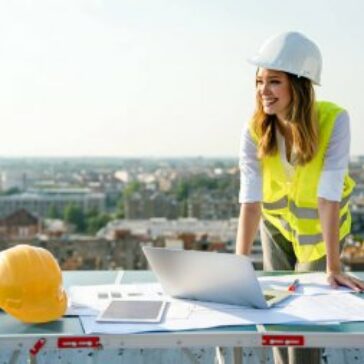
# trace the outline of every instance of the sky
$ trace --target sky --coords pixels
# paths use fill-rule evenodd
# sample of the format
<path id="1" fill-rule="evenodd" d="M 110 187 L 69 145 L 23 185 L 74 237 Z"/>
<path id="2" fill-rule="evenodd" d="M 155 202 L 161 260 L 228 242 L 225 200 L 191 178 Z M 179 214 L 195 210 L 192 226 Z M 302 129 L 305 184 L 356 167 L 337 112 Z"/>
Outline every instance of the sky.
<path id="1" fill-rule="evenodd" d="M 318 98 L 335 102 L 348 110 L 351 120 L 352 139 L 351 155 L 364 155 L 364 91 L 364 2 L 360 0 L 253 1 L 235 0 L 21 0 L 1 0 L 0 5 L 0 157 L 69 156 L 175 157 L 193 156 L 214 157 L 238 157 L 241 130 L 248 121 L 254 108 L 254 88 L 255 68 L 246 62 L 266 38 L 283 31 L 293 30 L 302 32 L 318 44 L 323 56 L 322 86 L 316 89 Z"/>

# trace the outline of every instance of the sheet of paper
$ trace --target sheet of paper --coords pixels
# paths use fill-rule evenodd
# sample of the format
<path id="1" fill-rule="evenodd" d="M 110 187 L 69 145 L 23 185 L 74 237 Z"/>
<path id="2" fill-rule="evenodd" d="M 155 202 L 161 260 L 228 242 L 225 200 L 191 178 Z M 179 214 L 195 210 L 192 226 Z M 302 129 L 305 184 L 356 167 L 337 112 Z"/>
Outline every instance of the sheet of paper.
<path id="1" fill-rule="evenodd" d="M 299 280 L 298 286 L 294 294 L 308 295 L 327 294 L 339 294 L 344 293 L 353 292 L 353 290 L 345 287 L 340 287 L 336 289 L 330 287 L 326 280 L 326 274 L 322 272 L 315 272 L 313 273 L 307 273 L 290 275 L 272 276 L 264 276 L 258 278 L 260 284 L 263 290 L 267 290 L 271 289 L 276 290 L 287 290 L 289 286 L 295 279 Z"/>
<path id="2" fill-rule="evenodd" d="M 162 299 L 166 300 L 173 299 L 165 295 L 159 283 L 145 283 L 143 284 L 113 284 L 105 285 L 73 286 L 68 289 L 69 296 L 69 306 L 66 315 L 93 315 L 104 309 L 108 303 L 110 299 L 125 299 L 129 298 L 152 299 Z M 316 273 L 310 273 L 290 275 L 259 277 L 259 281 L 263 289 L 287 290 L 287 287 L 292 283 L 294 279 L 299 279 L 299 283 L 296 294 L 308 295 L 327 294 L 334 294 L 352 292 L 350 289 L 343 287 L 336 289 L 331 288 L 326 281 L 325 273 L 318 272 Z M 200 305 L 199 310 L 205 309 Z"/>
<path id="3" fill-rule="evenodd" d="M 342 294 L 335 297 L 334 301 L 330 295 L 299 295 L 291 297 L 284 305 L 265 310 L 234 306 L 198 303 L 192 304 L 189 300 L 190 310 L 189 314 L 185 319 L 181 316 L 177 319 L 167 314 L 166 319 L 162 322 L 158 324 L 111 324 L 97 323 L 94 316 L 81 317 L 81 321 L 85 331 L 87 334 L 96 333 L 133 333 L 153 331 L 175 331 L 180 330 L 209 328 L 221 326 L 235 326 L 259 324 L 291 324 L 296 323 L 313 325 L 314 324 L 331 324 L 335 322 L 360 321 L 364 321 L 364 299 L 350 294 Z M 173 301 L 169 304 L 173 305 Z"/>
<path id="4" fill-rule="evenodd" d="M 125 299 L 147 299 L 166 300 L 169 298 L 164 293 L 159 283 L 147 283 L 145 284 L 118 284 L 98 285 L 76 286 L 72 286 L 68 288 L 69 306 L 66 315 L 94 315 L 106 308 L 110 300 Z"/>
<path id="5" fill-rule="evenodd" d="M 183 320 L 189 318 L 190 315 L 193 309 L 193 305 L 187 302 L 186 303 L 182 302 L 176 302 L 171 302 L 168 304 L 166 316 L 166 320 L 176 320 L 181 319 Z"/>

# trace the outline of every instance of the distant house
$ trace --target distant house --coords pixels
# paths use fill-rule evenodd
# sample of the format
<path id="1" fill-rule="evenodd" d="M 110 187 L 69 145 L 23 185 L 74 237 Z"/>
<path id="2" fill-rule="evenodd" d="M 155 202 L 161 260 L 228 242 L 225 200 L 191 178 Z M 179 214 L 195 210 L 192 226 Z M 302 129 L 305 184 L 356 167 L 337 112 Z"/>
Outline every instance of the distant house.
<path id="1" fill-rule="evenodd" d="M 0 219 L 0 238 L 5 239 L 30 238 L 34 238 L 40 231 L 41 227 L 41 219 L 25 209 L 20 209 Z"/>
<path id="2" fill-rule="evenodd" d="M 70 228 L 68 224 L 64 221 L 60 219 L 44 219 L 43 222 L 43 228 L 42 235 L 48 238 L 60 238 L 65 234 L 70 232 Z"/>

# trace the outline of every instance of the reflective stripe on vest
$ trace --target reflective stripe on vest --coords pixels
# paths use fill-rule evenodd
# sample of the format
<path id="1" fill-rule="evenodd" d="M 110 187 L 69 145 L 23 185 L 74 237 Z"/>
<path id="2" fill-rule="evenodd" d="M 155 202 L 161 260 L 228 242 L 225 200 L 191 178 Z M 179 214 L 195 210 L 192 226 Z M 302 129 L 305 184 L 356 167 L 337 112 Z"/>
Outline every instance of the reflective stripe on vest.
<path id="1" fill-rule="evenodd" d="M 301 219 L 319 219 L 318 209 L 312 208 L 299 207 L 292 201 L 288 204 L 288 197 L 284 195 L 284 197 L 274 202 L 266 203 L 268 202 L 263 202 L 263 208 L 270 211 L 279 210 L 288 206 L 289 210 L 292 214 Z M 344 207 L 348 203 L 350 199 L 350 195 L 340 200 L 340 209 Z"/>
<path id="2" fill-rule="evenodd" d="M 287 221 L 282 218 L 278 219 L 283 228 L 288 232 L 295 235 L 295 237 L 298 241 L 300 245 L 314 245 L 322 242 L 323 241 L 323 237 L 321 233 L 310 235 L 309 234 L 303 235 L 297 234 L 291 227 Z M 348 217 L 348 213 L 346 212 L 345 214 L 341 216 L 339 223 L 340 227 L 345 221 Z"/>

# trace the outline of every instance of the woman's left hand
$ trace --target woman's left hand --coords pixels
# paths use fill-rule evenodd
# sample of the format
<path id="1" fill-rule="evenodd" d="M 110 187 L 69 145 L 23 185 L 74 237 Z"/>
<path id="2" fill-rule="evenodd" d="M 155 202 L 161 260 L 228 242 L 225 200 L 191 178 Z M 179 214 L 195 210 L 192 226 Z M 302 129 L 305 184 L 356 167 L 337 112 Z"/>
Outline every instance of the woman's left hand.
<path id="1" fill-rule="evenodd" d="M 327 280 L 331 287 L 336 288 L 340 286 L 344 286 L 352 289 L 358 292 L 363 291 L 364 291 L 364 282 L 359 279 L 349 275 L 343 272 L 328 272 L 327 275 Z"/>

